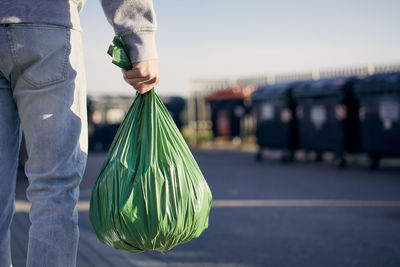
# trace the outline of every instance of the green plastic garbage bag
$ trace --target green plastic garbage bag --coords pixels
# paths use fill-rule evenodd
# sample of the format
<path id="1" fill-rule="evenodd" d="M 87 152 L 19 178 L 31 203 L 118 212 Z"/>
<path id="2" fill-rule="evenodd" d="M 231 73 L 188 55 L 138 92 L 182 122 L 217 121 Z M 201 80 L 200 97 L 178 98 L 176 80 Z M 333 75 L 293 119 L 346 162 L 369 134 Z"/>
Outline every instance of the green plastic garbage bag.
<path id="1" fill-rule="evenodd" d="M 150 250 L 158 250 L 164 252 L 179 244 L 186 242 L 197 237 L 207 228 L 212 197 L 211 192 L 195 160 L 167 110 L 153 89 L 147 93 L 142 95 L 138 94 L 121 125 L 115 137 L 99 175 L 92 190 L 89 216 L 94 229 L 100 241 L 113 247 L 135 253 Z M 131 69 L 130 60 L 124 51 L 124 47 L 121 39 L 117 36 L 114 40 L 114 46 L 110 47 L 109 52 L 113 57 L 113 62 L 126 69 Z"/>

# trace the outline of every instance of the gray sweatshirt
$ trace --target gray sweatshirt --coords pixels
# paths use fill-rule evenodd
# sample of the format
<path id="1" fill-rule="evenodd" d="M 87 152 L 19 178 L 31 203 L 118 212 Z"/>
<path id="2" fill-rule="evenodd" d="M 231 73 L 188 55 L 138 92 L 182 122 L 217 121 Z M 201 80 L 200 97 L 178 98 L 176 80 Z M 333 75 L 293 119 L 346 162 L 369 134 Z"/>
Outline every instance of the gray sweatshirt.
<path id="1" fill-rule="evenodd" d="M 100 0 L 105 14 L 109 22 L 113 27 L 116 34 L 121 35 L 128 48 L 131 59 L 134 62 L 149 60 L 157 58 L 157 52 L 155 42 L 156 20 L 152 0 Z M 0 0 L 0 24 L 23 23 L 39 23 L 60 25 L 80 30 L 79 12 L 82 10 L 85 0 Z"/>

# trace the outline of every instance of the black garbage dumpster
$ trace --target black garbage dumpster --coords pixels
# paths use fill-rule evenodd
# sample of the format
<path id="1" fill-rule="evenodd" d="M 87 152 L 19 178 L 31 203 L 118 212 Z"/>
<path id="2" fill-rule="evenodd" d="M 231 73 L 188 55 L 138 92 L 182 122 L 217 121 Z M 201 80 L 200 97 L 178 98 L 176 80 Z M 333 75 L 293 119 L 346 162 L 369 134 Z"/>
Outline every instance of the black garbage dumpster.
<path id="1" fill-rule="evenodd" d="M 132 96 L 89 96 L 87 101 L 88 107 L 88 124 L 89 146 L 89 151 L 104 151 L 108 150 L 121 123 L 133 100 Z"/>
<path id="2" fill-rule="evenodd" d="M 336 162 L 338 166 L 346 166 L 345 153 L 356 153 L 360 152 L 360 133 L 358 115 L 358 103 L 353 91 L 353 86 L 356 78 L 352 77 L 340 77 L 338 78 L 323 79 L 302 84 L 293 89 L 293 96 L 296 103 L 296 116 L 298 131 L 298 144 L 300 149 L 317 152 L 317 159 L 321 159 L 322 152 L 334 152 L 336 155 Z"/>
<path id="3" fill-rule="evenodd" d="M 182 128 L 184 121 L 184 115 L 183 111 L 185 106 L 185 99 L 181 97 L 175 96 L 171 96 L 167 97 L 160 97 L 170 114 L 178 128 L 178 129 L 182 130 Z"/>
<path id="4" fill-rule="evenodd" d="M 294 156 L 294 152 L 297 147 L 296 120 L 294 119 L 295 109 L 295 104 L 292 97 L 292 89 L 300 82 L 287 82 L 273 85 L 263 85 L 258 87 L 256 91 L 252 93 L 252 107 L 256 117 L 256 135 L 259 148 L 256 158 L 258 160 L 262 160 L 262 150 L 265 148 L 279 149 L 283 151 L 282 161 L 293 160 Z"/>
<path id="5" fill-rule="evenodd" d="M 374 168 L 378 166 L 380 158 L 384 156 L 391 156 L 400 157 L 400 72 L 395 73 L 381 74 L 373 75 L 365 78 L 356 83 L 354 89 L 360 103 L 359 113 L 361 130 L 361 140 L 362 150 L 370 155 L 371 159 L 371 167 Z"/>
<path id="6" fill-rule="evenodd" d="M 120 125 L 131 105 L 134 99 L 132 96 L 91 96 L 87 98 L 88 114 L 89 150 L 105 151 L 109 149 Z M 183 110 L 185 105 L 185 101 L 182 97 L 174 96 L 160 98 L 171 115 L 178 128 L 181 129 L 183 124 Z"/>

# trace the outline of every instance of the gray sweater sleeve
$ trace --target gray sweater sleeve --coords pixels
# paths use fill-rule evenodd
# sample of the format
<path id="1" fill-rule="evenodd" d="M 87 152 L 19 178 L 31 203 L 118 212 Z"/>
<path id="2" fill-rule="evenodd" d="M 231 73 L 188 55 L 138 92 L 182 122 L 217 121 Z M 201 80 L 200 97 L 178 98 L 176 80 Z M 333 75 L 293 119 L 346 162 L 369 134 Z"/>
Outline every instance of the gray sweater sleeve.
<path id="1" fill-rule="evenodd" d="M 105 14 L 109 22 L 113 27 L 116 34 L 122 37 L 129 51 L 129 54 L 132 62 L 144 61 L 158 58 L 157 57 L 157 51 L 155 42 L 156 20 L 152 0 L 100 0 Z"/>

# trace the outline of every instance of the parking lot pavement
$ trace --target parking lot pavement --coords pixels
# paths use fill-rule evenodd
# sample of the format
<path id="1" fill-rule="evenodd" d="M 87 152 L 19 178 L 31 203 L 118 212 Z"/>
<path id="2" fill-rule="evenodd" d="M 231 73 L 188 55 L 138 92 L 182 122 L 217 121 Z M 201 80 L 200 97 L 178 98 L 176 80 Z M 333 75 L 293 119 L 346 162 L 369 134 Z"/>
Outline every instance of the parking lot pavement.
<path id="1" fill-rule="evenodd" d="M 400 167 L 396 165 L 388 165 L 372 172 L 365 167 L 353 164 L 348 169 L 339 169 L 329 163 L 321 164 L 305 164 L 301 162 L 289 164 L 282 164 L 276 160 L 267 160 L 261 163 L 254 162 L 254 153 L 237 151 L 195 150 L 194 154 L 212 190 L 214 199 L 210 217 L 209 228 L 197 239 L 177 247 L 167 253 L 149 252 L 138 254 L 130 254 L 107 247 L 98 241 L 93 231 L 88 218 L 88 203 L 91 188 L 106 154 L 89 154 L 87 170 L 81 186 L 81 200 L 79 204 L 81 236 L 78 257 L 78 266 L 244 266 L 305 266 L 309 267 L 350 266 L 370 267 L 381 266 L 400 266 Z M 24 266 L 29 221 L 27 214 L 28 206 L 22 194 L 27 182 L 19 181 L 17 191 L 17 210 L 12 229 L 14 267 Z"/>

